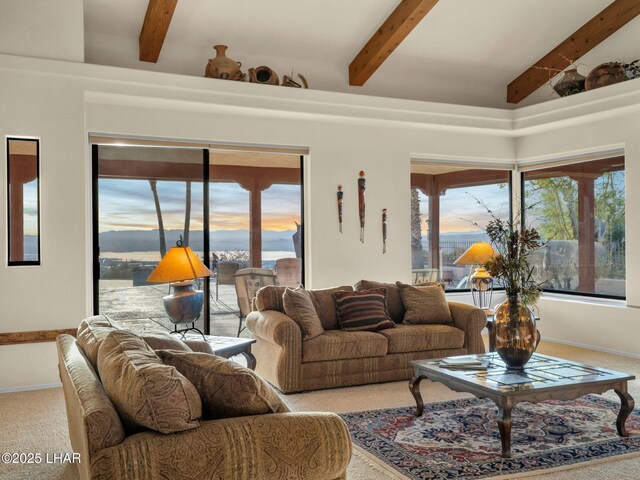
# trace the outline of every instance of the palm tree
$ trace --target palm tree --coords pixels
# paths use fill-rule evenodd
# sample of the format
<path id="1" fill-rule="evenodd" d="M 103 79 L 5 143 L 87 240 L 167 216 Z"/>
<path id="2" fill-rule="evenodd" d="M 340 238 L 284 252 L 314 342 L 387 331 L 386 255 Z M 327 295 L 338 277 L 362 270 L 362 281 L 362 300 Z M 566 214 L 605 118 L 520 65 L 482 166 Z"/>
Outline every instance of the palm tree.
<path id="1" fill-rule="evenodd" d="M 149 180 L 150 187 L 152 191 L 154 199 L 155 205 L 158 221 L 159 230 L 160 250 L 162 259 L 166 253 L 166 245 L 164 228 L 161 209 L 158 195 L 157 190 L 157 180 Z"/>
<path id="2" fill-rule="evenodd" d="M 191 181 L 186 181 L 186 200 L 185 211 L 184 232 L 183 237 L 184 239 L 183 244 L 188 247 L 189 243 L 190 218 L 191 208 Z"/>

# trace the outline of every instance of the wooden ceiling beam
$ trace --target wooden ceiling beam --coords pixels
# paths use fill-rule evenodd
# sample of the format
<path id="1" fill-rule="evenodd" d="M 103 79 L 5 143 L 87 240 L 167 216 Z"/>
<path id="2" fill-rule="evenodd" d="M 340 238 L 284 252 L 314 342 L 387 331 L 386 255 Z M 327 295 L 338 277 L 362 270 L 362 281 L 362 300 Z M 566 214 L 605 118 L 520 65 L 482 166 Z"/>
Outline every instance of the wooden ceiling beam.
<path id="1" fill-rule="evenodd" d="M 356 56 L 349 66 L 349 84 L 353 86 L 362 86 L 409 34 L 418 23 L 422 20 L 439 0 L 401 0 L 401 2 Z"/>
<path id="2" fill-rule="evenodd" d="M 614 0 L 613 2 L 555 48 L 509 84 L 507 90 L 507 102 L 512 103 L 518 103 L 550 80 L 549 72 L 559 73 L 599 44 L 626 24 L 640 14 L 640 0 Z"/>
<path id="3" fill-rule="evenodd" d="M 177 4 L 178 0 L 149 0 L 148 6 L 139 38 L 139 57 L 140 61 L 156 63 L 157 62 L 174 12 Z"/>

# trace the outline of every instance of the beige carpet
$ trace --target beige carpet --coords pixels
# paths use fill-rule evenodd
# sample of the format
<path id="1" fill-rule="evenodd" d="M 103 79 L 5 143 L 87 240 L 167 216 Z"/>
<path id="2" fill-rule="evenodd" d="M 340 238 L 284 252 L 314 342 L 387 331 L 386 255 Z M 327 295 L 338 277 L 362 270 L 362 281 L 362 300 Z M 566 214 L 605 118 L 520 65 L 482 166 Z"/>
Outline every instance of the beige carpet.
<path id="1" fill-rule="evenodd" d="M 71 452 L 68 436 L 64 401 L 61 389 L 41 390 L 0 395 L 0 452 L 33 452 L 50 453 Z M 284 396 L 285 400 L 293 411 L 325 411 L 344 412 L 412 405 L 413 399 L 409 392 L 406 382 L 389 383 L 327 390 Z M 534 476 L 546 480 L 589 479 L 589 480 L 640 479 L 640 458 L 636 457 L 589 465 L 578 468 Z M 625 372 L 640 376 L 640 360 L 550 343 L 542 341 L 539 352 Z M 74 466 L 57 464 L 18 466 L 0 464 L 0 479 L 78 479 L 77 473 Z M 356 448 L 348 472 L 349 480 L 372 480 L 405 479 L 392 471 L 369 460 L 367 454 Z M 467 396 L 452 391 L 440 384 L 422 381 L 421 389 L 425 402 L 439 401 Z M 629 393 L 640 403 L 640 383 L 637 379 L 629 384 Z M 614 392 L 604 394 L 608 398 L 619 401 Z"/>

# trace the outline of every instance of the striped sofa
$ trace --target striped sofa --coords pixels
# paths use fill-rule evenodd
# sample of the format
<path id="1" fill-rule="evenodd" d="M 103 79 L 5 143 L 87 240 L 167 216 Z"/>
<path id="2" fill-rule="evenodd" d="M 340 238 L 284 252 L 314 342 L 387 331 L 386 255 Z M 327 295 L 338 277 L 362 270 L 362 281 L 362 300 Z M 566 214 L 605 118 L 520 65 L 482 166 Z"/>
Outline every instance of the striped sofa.
<path id="1" fill-rule="evenodd" d="M 258 291 L 253 310 L 246 319 L 247 327 L 257 341 L 252 350 L 257 360 L 256 372 L 284 393 L 290 393 L 321 389 L 411 379 L 414 369 L 408 364 L 412 360 L 485 352 L 481 332 L 487 322 L 483 311 L 469 304 L 449 302 L 449 307 L 454 321 L 453 325 L 409 325 L 401 323 L 405 312 L 399 288 L 394 284 L 361 281 L 355 286 L 355 290 L 383 287 L 387 289 L 387 304 L 390 318 L 396 322 L 396 327 L 376 332 L 356 331 L 343 331 L 338 328 L 333 292 L 354 289 L 351 285 L 319 290 L 309 290 L 325 332 L 316 338 L 303 341 L 301 331 L 297 323 L 285 314 L 282 302 L 284 287 L 266 287 Z"/>

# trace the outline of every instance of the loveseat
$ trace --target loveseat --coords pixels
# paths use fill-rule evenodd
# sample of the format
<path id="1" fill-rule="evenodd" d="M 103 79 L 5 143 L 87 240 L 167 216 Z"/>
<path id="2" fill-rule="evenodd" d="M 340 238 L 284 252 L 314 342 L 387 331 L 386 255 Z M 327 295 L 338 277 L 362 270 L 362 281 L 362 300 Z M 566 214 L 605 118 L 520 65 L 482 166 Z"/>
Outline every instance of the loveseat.
<path id="1" fill-rule="evenodd" d="M 227 480 L 280 479 L 345 479 L 347 466 L 351 455 L 351 442 L 345 425 L 338 416 L 330 413 L 277 413 L 217 419 L 199 419 L 199 426 L 174 433 L 162 433 L 148 429 L 132 428 L 126 424 L 106 392 L 101 379 L 106 380 L 100 357 L 106 343 L 104 336 L 113 327 L 107 317 L 99 316 L 83 321 L 78 332 L 78 340 L 71 335 L 61 335 L 56 339 L 59 361 L 59 370 L 64 392 L 72 450 L 81 456 L 79 467 L 80 479 L 223 479 Z M 195 341 L 178 345 L 176 337 L 164 338 L 160 335 L 145 340 L 149 346 L 174 350 L 156 350 L 156 353 L 182 354 L 190 351 L 211 352 L 208 343 Z M 103 375 L 97 375 L 96 360 Z"/>
<path id="2" fill-rule="evenodd" d="M 285 313 L 283 302 L 284 287 L 263 287 L 258 293 L 254 302 L 255 311 L 251 312 L 246 319 L 247 327 L 257 341 L 252 350 L 257 360 L 257 373 L 285 394 L 319 389 L 411 379 L 414 370 L 408 363 L 414 360 L 485 352 L 481 332 L 486 323 L 486 316 L 482 310 L 464 303 L 447 302 L 452 321 L 448 324 L 408 324 L 403 322 L 406 312 L 400 287 L 396 284 L 362 281 L 355 285 L 309 291 L 324 332 L 313 339 L 304 340 L 300 325 Z M 361 291 L 373 288 L 385 289 L 389 317 L 396 323 L 395 327 L 377 331 L 345 331 L 340 329 L 337 320 L 335 293 L 342 291 Z"/>

